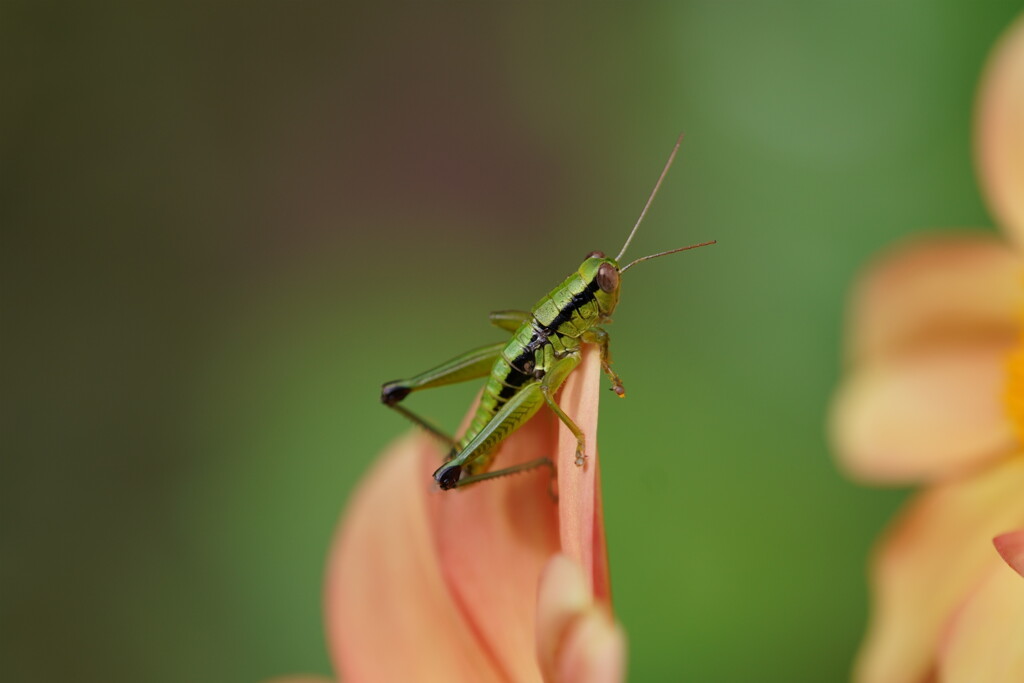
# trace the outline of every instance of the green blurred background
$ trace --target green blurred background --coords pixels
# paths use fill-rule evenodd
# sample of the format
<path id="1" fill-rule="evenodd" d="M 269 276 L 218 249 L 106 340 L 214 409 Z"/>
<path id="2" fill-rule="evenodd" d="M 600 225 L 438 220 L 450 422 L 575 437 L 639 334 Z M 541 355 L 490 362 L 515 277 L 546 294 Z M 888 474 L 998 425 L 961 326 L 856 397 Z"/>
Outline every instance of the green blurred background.
<path id="1" fill-rule="evenodd" d="M 629 400 L 604 402 L 600 435 L 616 609 L 629 634 L 632 681 L 843 681 L 866 620 L 865 553 L 905 493 L 861 488 L 842 479 L 830 459 L 822 424 L 839 370 L 843 305 L 849 282 L 868 257 L 897 238 L 925 228 L 990 225 L 972 169 L 971 114 L 978 75 L 989 47 L 1020 7 L 1013 2 L 697 2 L 591 7 L 526 7 L 192 4 L 178 8 L 0 4 L 0 222 L 3 228 L 2 668 L 9 681 L 249 681 L 293 671 L 329 672 L 321 623 L 321 579 L 329 538 L 352 488 L 380 450 L 408 426 L 376 401 L 381 381 L 418 371 L 469 347 L 500 338 L 485 322 L 489 309 L 529 307 L 593 249 L 618 250 L 680 129 L 688 134 L 679 158 L 631 251 L 635 256 L 715 237 L 720 246 L 647 264 L 630 273 L 612 333 Z M 454 427 L 476 389 L 462 386 L 415 397 L 416 408 Z"/>

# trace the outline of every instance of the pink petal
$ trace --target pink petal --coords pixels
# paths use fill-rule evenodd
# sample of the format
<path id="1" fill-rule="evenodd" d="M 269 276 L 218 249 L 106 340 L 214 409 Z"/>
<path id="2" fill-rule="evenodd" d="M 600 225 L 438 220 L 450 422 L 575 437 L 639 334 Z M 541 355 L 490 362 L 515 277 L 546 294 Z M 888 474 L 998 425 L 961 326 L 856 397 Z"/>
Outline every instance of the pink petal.
<path id="1" fill-rule="evenodd" d="M 428 497 L 427 508 L 435 544 L 441 559 L 445 581 L 455 602 L 505 678 L 518 681 L 540 680 L 540 673 L 534 652 L 536 621 L 535 597 L 540 573 L 547 560 L 559 550 L 557 506 L 551 494 L 551 471 L 546 467 L 533 471 L 487 481 L 454 491 L 435 491 Z M 554 415 L 543 408 L 537 416 L 510 437 L 496 454 L 492 470 L 546 456 L 554 456 L 556 448 Z M 562 398 L 565 411 L 573 410 Z"/>
<path id="2" fill-rule="evenodd" d="M 448 492 L 437 491 L 430 475 L 443 458 L 431 439 L 421 435 L 400 442 L 374 470 L 350 504 L 328 567 L 326 606 L 331 653 L 343 680 L 540 680 L 535 648 L 537 621 L 535 594 L 542 567 L 560 548 L 560 537 L 572 539 L 577 557 L 590 557 L 587 583 L 607 592 L 607 568 L 595 473 L 594 458 L 584 470 L 573 465 L 575 447 L 559 450 L 555 416 L 545 409 L 511 436 L 496 455 L 493 470 L 547 455 L 557 459 L 563 488 L 558 506 L 551 497 L 551 470 L 542 468 Z M 557 400 L 588 436 L 588 452 L 596 456 L 596 424 L 600 366 L 595 349 L 585 348 L 581 367 L 571 375 Z M 559 508 L 570 521 L 559 533 Z M 573 515 L 565 512 L 569 505 L 579 509 Z"/>
<path id="3" fill-rule="evenodd" d="M 560 406 L 586 434 L 593 456 L 586 469 L 575 466 L 575 438 L 570 445 L 560 433 L 569 431 L 544 407 L 532 421 L 513 435 L 496 455 L 492 468 L 499 468 L 545 456 L 555 456 L 558 473 L 558 504 L 551 498 L 549 469 L 486 482 L 430 498 L 430 514 L 447 581 L 460 607 L 491 650 L 499 667 L 514 681 L 540 677 L 537 662 L 532 655 L 536 636 L 535 592 L 543 565 L 560 549 L 571 555 L 565 539 L 575 542 L 577 557 L 589 556 L 590 567 L 595 565 L 594 539 L 597 532 L 603 540 L 603 527 L 595 524 L 595 489 L 597 397 L 600 386 L 600 362 L 596 348 L 585 346 L 580 367 L 570 375 L 557 398 Z M 598 554 L 602 565 L 607 565 L 602 545 Z"/>
<path id="4" fill-rule="evenodd" d="M 950 623 L 939 658 L 939 678 L 945 683 L 970 683 L 981 681 L 988 683 L 1019 683 L 1024 680 L 1024 581 L 1001 563 L 991 568 Z"/>
<path id="5" fill-rule="evenodd" d="M 872 566 L 873 605 L 868 634 L 859 654 L 855 672 L 855 681 L 881 683 L 923 680 L 933 665 L 943 627 L 972 587 L 978 584 L 993 561 L 990 539 L 1002 529 L 1024 526 L 1024 458 L 1014 456 L 969 478 L 936 486 L 915 498 L 890 528 L 876 551 Z"/>
<path id="6" fill-rule="evenodd" d="M 584 568 L 588 583 L 592 593 L 606 600 L 611 597 L 601 504 L 597 439 L 597 424 L 601 374 L 599 355 L 595 347 L 586 347 L 581 364 L 565 383 L 559 403 L 585 435 L 587 459 L 583 468 L 575 465 L 576 439 L 566 427 L 559 422 L 558 475 L 560 534 L 562 551 Z"/>
<path id="7" fill-rule="evenodd" d="M 613 623 L 606 609 L 592 597 L 585 574 L 576 563 L 564 555 L 556 555 L 547 565 L 541 579 L 538 594 L 538 656 L 545 681 L 562 683 L 606 681 L 610 683 L 624 680 L 626 655 L 625 637 L 620 627 Z"/>
<path id="8" fill-rule="evenodd" d="M 964 472 L 1009 453 L 1016 443 L 1012 425 L 1005 413 L 1003 395 L 1006 378 L 1006 359 L 1014 342 L 1011 338 L 969 345 L 922 349 L 912 355 L 874 360 L 859 367 L 841 384 L 832 408 L 830 431 L 840 463 L 851 477 L 866 481 L 882 483 L 929 481 Z"/>
<path id="9" fill-rule="evenodd" d="M 328 647 L 335 669 L 342 681 L 505 681 L 490 652 L 481 647 L 477 633 L 465 619 L 445 583 L 431 533 L 426 501 L 432 483 L 430 473 L 442 456 L 431 438 L 418 432 L 396 442 L 378 462 L 350 502 L 337 536 L 327 565 L 325 608 Z"/>
<path id="10" fill-rule="evenodd" d="M 993 212 L 1018 245 L 1024 246 L 1024 140 L 1024 18 L 1020 18 L 1007 30 L 990 57 L 980 91 L 977 112 L 977 142 L 978 164 L 984 190 Z"/>
<path id="11" fill-rule="evenodd" d="M 581 568 L 572 560 L 561 553 L 551 558 L 543 571 L 539 582 L 537 602 L 537 639 L 536 646 L 541 670 L 546 681 L 556 680 L 557 660 L 564 638 L 572 622 L 593 605 L 594 601 Z"/>
<path id="12" fill-rule="evenodd" d="M 887 252 L 866 271 L 854 290 L 848 322 L 848 355 L 855 362 L 906 354 L 918 348 L 957 341 L 1008 336 L 1018 329 L 1020 312 L 1024 309 L 1024 261 L 1003 243 L 987 235 L 930 235 L 917 238 Z"/>
<path id="13" fill-rule="evenodd" d="M 999 535 L 993 541 L 996 548 L 1005 561 L 1016 571 L 1022 576 L 1024 576 L 1024 529 Z"/>

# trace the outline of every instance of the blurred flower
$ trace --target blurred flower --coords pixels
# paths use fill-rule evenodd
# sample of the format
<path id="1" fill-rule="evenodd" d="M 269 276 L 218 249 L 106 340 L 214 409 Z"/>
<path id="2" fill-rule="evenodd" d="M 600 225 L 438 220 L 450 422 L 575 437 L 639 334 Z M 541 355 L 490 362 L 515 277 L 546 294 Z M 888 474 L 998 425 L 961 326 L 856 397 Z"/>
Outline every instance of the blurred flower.
<path id="1" fill-rule="evenodd" d="M 1024 527 L 1024 342 L 1020 329 L 1024 313 L 1024 262 L 1020 252 L 990 237 L 960 235 L 922 238 L 893 251 L 871 267 L 855 291 L 849 323 L 848 356 L 850 371 L 837 393 L 830 427 L 840 463 L 852 477 L 872 483 L 924 483 L 932 485 L 909 503 L 880 541 L 872 562 L 873 605 L 868 634 L 856 661 L 855 680 L 867 682 L 958 681 L 1024 681 L 1024 580 L 1008 568 L 993 548 L 993 536 Z M 977 142 L 983 189 L 1011 242 L 1024 249 L 1024 17 L 1010 29 L 991 58 L 979 97 Z M 1000 535 L 994 542 L 1008 563 L 1021 571 L 1024 531 Z"/>
<path id="2" fill-rule="evenodd" d="M 495 461 L 498 467 L 557 453 L 559 504 L 552 501 L 549 469 L 507 477 L 444 493 L 436 489 L 431 475 L 444 455 L 431 437 L 417 432 L 398 441 L 386 451 L 352 497 L 334 542 L 327 569 L 325 602 L 328 648 L 341 681 L 619 681 L 624 677 L 625 638 L 611 617 L 607 565 L 599 491 L 596 431 L 600 365 L 597 353 L 587 350 L 580 368 L 566 381 L 559 402 L 586 433 L 589 459 L 585 468 L 574 466 L 575 439 L 545 410 L 506 441 Z"/>

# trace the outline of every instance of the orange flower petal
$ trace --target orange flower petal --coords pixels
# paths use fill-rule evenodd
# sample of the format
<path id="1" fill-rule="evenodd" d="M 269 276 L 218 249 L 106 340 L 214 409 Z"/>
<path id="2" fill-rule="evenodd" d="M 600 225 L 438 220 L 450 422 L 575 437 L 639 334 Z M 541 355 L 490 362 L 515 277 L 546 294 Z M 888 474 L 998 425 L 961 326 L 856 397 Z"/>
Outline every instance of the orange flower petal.
<path id="1" fill-rule="evenodd" d="M 611 598 L 601 503 L 597 438 L 597 424 L 601 374 L 599 354 L 595 346 L 584 349 L 581 365 L 567 380 L 560 397 L 560 404 L 585 435 L 587 459 L 583 467 L 575 465 L 576 439 L 564 424 L 559 423 L 558 474 L 560 537 L 562 551 L 584 568 L 589 588 L 594 595 L 605 600 Z"/>
<path id="2" fill-rule="evenodd" d="M 1008 336 L 1018 329 L 1020 312 L 1024 307 L 1024 289 L 1021 285 L 1024 262 L 1004 244 L 993 238 L 979 235 L 933 235 L 913 240 L 885 254 L 867 271 L 854 290 L 848 323 L 848 353 L 853 362 L 875 360 L 883 356 L 903 355 L 919 347 L 993 336 Z"/>
<path id="3" fill-rule="evenodd" d="M 940 485 L 919 495 L 892 525 L 875 554 L 872 568 L 873 608 L 867 637 L 860 651 L 855 670 L 855 680 L 876 683 L 922 680 L 932 667 L 943 627 L 969 590 L 979 582 L 992 561 L 990 538 L 1001 530 L 1024 525 L 1024 456 L 1010 458 L 969 478 Z"/>
<path id="4" fill-rule="evenodd" d="M 596 347 L 584 347 L 581 365 L 570 375 L 557 398 L 560 406 L 586 434 L 592 458 L 585 469 L 575 466 L 575 438 L 568 444 L 563 434 L 569 431 L 546 408 L 505 443 L 496 455 L 493 468 L 505 467 L 546 455 L 555 457 L 558 471 L 558 504 L 551 498 L 549 469 L 492 481 L 455 492 L 433 496 L 428 503 L 447 582 L 465 614 L 490 648 L 499 667 L 514 681 L 539 677 L 536 659 L 523 653 L 533 653 L 537 618 L 534 597 L 543 566 L 560 548 L 584 566 L 594 566 L 595 511 L 597 402 L 600 385 L 600 361 Z M 600 561 L 607 563 L 601 545 Z M 587 586 L 594 584 L 591 571 Z"/>
<path id="5" fill-rule="evenodd" d="M 1005 561 L 1016 571 L 1024 577 L 1024 529 L 1004 534 L 996 537 L 993 541 L 996 548 Z"/>
<path id="6" fill-rule="evenodd" d="M 946 683 L 970 683 L 981 681 L 988 683 L 1019 683 L 1024 680 L 1024 580 L 1000 563 L 991 569 L 951 622 L 939 657 L 939 679 Z"/>
<path id="7" fill-rule="evenodd" d="M 557 657 L 570 624 L 590 607 L 594 602 L 582 570 L 574 561 L 562 554 L 555 554 L 544 568 L 539 584 L 537 602 L 537 644 L 538 660 L 545 680 L 554 681 L 557 668 Z"/>
<path id="8" fill-rule="evenodd" d="M 851 477 L 869 482 L 898 483 L 937 479 L 964 471 L 1009 452 L 1016 440 L 1002 401 L 1006 358 L 1013 343 L 1011 339 L 958 347 L 922 350 L 917 354 L 867 363 L 847 377 L 837 394 L 832 410 L 831 435 L 840 462 Z"/>
<path id="9" fill-rule="evenodd" d="M 1009 28 L 994 50 L 987 66 L 979 95 L 977 114 L 977 147 L 979 172 L 982 179 L 982 185 L 992 211 L 1019 246 L 1024 246 L 1024 140 L 1024 16 Z"/>
<path id="10" fill-rule="evenodd" d="M 432 521 L 432 532 L 450 594 L 506 679 L 519 681 L 540 680 L 540 675 L 534 652 L 536 617 L 535 595 L 541 570 L 549 558 L 559 550 L 557 506 L 551 494 L 551 471 L 546 467 L 537 470 L 479 483 L 460 490 L 445 492 L 435 491 L 428 498 L 428 516 Z M 537 416 L 510 437 L 495 455 L 492 470 L 547 456 L 553 457 L 556 443 L 554 416 L 543 408 Z M 572 414 L 574 406 L 563 403 L 563 407 Z"/>
<path id="11" fill-rule="evenodd" d="M 359 489 L 348 510 L 328 567 L 326 604 L 329 642 L 336 667 L 344 680 L 540 680 L 540 672 L 535 649 L 537 618 L 535 597 L 542 566 L 560 549 L 559 509 L 580 506 L 567 528 L 563 521 L 561 538 L 577 539 L 576 555 L 591 558 L 586 586 L 599 585 L 607 595 L 607 569 L 595 482 L 596 459 L 583 469 L 573 465 L 575 447 L 559 450 L 554 416 L 544 410 L 511 436 L 495 456 L 494 470 L 546 455 L 555 457 L 565 483 L 558 506 L 552 498 L 550 469 L 542 468 L 448 492 L 437 491 L 430 476 L 443 457 L 430 438 L 418 435 L 402 441 L 386 455 Z M 589 452 L 596 456 L 596 423 L 600 365 L 596 349 L 585 348 L 581 367 L 569 377 L 558 402 L 588 435 Z"/>
<path id="12" fill-rule="evenodd" d="M 538 656 L 545 681 L 565 683 L 600 681 L 616 682 L 624 679 L 626 650 L 624 633 L 611 619 L 607 611 L 591 596 L 585 574 L 576 563 L 564 555 L 556 555 L 547 565 L 542 576 L 538 593 Z"/>
<path id="13" fill-rule="evenodd" d="M 350 501 L 327 565 L 325 608 L 328 648 L 336 671 L 343 681 L 506 681 L 489 652 L 480 646 L 478 636 L 456 605 L 444 579 L 434 545 L 425 500 L 432 488 L 431 472 L 442 457 L 432 438 L 418 432 L 395 443 L 374 467 Z"/>

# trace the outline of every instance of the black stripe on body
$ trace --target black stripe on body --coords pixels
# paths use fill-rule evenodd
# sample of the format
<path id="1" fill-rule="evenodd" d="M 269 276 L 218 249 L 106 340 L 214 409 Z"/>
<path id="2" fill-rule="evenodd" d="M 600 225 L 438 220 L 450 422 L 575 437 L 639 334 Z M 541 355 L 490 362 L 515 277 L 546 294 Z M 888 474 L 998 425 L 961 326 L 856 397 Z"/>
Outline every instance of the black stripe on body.
<path id="1" fill-rule="evenodd" d="M 595 292 L 600 288 L 595 278 L 588 283 L 586 287 L 581 293 L 573 295 L 571 299 L 566 305 L 562 306 L 555 317 L 548 323 L 542 325 L 549 334 L 555 333 L 559 327 L 572 319 L 573 313 L 585 305 L 591 302 L 596 302 Z"/>
<path id="2" fill-rule="evenodd" d="M 529 381 L 534 379 L 533 370 L 535 362 L 534 358 L 537 350 L 542 347 L 547 340 L 547 336 L 543 331 L 533 327 L 529 341 L 523 345 L 520 334 L 514 337 L 502 352 L 502 359 L 493 368 L 491 378 L 500 383 L 501 387 L 496 393 L 492 389 L 486 392 L 493 400 L 493 404 L 486 407 L 488 412 L 493 415 Z M 480 406 L 485 407 L 483 400 Z"/>
<path id="3" fill-rule="evenodd" d="M 513 344 L 509 344 L 503 351 L 503 356 L 509 363 L 513 371 L 522 374 L 531 375 L 535 365 L 535 357 L 537 350 L 541 348 L 547 341 L 548 335 L 546 331 L 533 325 L 532 334 L 528 343 L 521 346 L 519 353 L 511 359 L 504 355 Z"/>
<path id="4" fill-rule="evenodd" d="M 498 401 L 502 404 L 510 398 L 525 384 L 527 380 L 532 378 L 532 375 L 521 372 L 512 367 L 504 379 L 502 388 L 496 397 Z"/>

